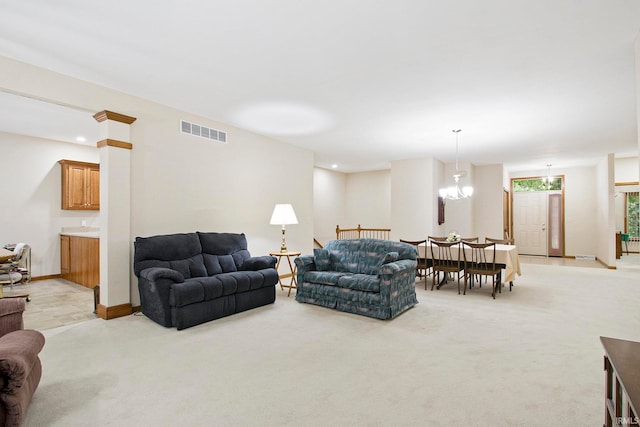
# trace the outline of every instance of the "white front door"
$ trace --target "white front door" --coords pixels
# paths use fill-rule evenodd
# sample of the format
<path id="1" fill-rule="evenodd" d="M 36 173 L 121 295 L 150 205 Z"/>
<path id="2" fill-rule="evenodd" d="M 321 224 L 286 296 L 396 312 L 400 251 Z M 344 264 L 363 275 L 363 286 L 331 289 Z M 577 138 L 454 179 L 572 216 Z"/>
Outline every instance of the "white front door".
<path id="1" fill-rule="evenodd" d="M 547 192 L 514 192 L 513 197 L 514 238 L 520 254 L 527 255 L 547 255 Z"/>

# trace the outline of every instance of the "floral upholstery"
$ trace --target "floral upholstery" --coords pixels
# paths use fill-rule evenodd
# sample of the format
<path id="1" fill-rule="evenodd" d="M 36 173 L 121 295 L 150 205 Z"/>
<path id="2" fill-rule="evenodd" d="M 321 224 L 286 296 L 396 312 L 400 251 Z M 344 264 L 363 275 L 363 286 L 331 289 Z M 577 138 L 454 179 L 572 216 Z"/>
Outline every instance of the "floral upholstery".
<path id="1" fill-rule="evenodd" d="M 416 304 L 415 282 L 417 251 L 415 247 L 405 243 L 376 239 L 345 239 L 331 241 L 322 249 L 314 251 L 314 255 L 307 255 L 296 258 L 298 288 L 296 296 L 296 301 L 319 305 L 343 311 L 381 319 L 393 318 Z"/>

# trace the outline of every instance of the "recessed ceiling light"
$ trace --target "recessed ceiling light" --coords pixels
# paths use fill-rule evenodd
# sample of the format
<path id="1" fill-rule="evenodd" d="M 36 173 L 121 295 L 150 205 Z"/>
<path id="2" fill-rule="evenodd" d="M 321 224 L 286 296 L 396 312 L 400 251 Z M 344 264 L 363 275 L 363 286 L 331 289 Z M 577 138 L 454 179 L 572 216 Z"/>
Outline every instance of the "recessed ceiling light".
<path id="1" fill-rule="evenodd" d="M 330 166 L 334 169 L 335 169 L 339 166 L 337 164 L 333 164 Z"/>
<path id="2" fill-rule="evenodd" d="M 78 136 L 77 138 L 76 136 L 76 141 L 79 142 L 86 142 L 86 138 L 82 136 Z"/>

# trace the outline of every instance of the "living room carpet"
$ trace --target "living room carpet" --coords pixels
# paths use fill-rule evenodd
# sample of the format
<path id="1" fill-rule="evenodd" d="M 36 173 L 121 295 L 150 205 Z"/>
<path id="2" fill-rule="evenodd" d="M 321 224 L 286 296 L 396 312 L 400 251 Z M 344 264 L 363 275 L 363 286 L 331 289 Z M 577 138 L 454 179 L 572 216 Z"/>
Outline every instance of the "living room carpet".
<path id="1" fill-rule="evenodd" d="M 639 273 L 631 271 L 526 264 L 511 293 L 507 288 L 493 300 L 490 286 L 477 287 L 460 296 L 454 283 L 435 291 L 424 290 L 422 281 L 416 282 L 419 304 L 395 319 L 382 321 L 297 302 L 278 289 L 277 303 L 180 331 L 164 328 L 140 315 L 105 321 L 98 319 L 45 331 L 47 341 L 42 354 L 43 378 L 27 412 L 24 426 L 213 426 L 443 426 L 447 425 L 504 426 L 602 425 L 604 418 L 604 386 L 603 351 L 598 336 L 605 336 L 640 341 Z"/>

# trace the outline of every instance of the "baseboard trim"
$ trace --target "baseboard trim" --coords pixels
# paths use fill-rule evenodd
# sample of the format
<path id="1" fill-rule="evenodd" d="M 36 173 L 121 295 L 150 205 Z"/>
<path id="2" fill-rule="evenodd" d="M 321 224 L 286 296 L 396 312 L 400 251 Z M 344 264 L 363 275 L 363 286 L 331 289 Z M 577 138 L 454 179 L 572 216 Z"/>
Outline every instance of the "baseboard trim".
<path id="1" fill-rule="evenodd" d="M 61 274 L 54 274 L 50 275 L 38 276 L 33 276 L 31 277 L 31 281 L 35 281 L 44 280 L 61 278 L 62 277 Z"/>
<path id="2" fill-rule="evenodd" d="M 97 317 L 107 320 L 126 316 L 131 315 L 133 311 L 131 303 L 124 304 L 108 307 L 101 304 L 97 304 Z"/>
<path id="3" fill-rule="evenodd" d="M 608 269 L 615 270 L 617 269 L 615 265 L 609 265 L 602 260 L 598 257 L 596 257 L 596 261 L 597 261 L 601 264 Z"/>

